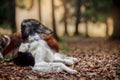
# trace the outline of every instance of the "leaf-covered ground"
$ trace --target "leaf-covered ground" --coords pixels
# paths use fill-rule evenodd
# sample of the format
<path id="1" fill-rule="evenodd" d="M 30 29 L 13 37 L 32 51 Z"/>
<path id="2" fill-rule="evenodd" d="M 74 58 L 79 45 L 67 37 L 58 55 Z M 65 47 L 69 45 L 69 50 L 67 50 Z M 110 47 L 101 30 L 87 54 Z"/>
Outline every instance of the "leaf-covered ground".
<path id="1" fill-rule="evenodd" d="M 65 42 L 61 42 L 60 44 L 61 48 L 61 52 L 63 52 L 68 55 L 71 56 L 77 57 L 79 60 L 79 62 L 72 66 L 68 66 L 70 67 L 77 70 L 79 72 L 76 74 L 72 75 L 65 72 L 57 73 L 46 73 L 33 71 L 30 67 L 21 67 L 17 66 L 12 63 L 5 63 L 4 60 L 1 60 L 0 63 L 0 80 L 120 80 L 120 41 L 110 41 L 112 42 L 107 41 L 104 39 L 92 38 L 88 38 L 90 39 L 78 39 L 80 40 L 73 39 Z"/>

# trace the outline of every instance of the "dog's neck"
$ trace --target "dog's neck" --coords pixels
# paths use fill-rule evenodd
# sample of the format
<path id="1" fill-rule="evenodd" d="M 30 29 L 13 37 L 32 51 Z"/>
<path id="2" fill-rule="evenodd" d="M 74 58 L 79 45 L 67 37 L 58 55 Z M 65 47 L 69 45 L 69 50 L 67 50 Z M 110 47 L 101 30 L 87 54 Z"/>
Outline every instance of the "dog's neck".
<path id="1" fill-rule="evenodd" d="M 35 35 L 29 35 L 28 40 L 28 42 L 39 41 L 37 40 L 42 40 L 42 38 L 38 35 L 40 34 L 35 33 Z"/>

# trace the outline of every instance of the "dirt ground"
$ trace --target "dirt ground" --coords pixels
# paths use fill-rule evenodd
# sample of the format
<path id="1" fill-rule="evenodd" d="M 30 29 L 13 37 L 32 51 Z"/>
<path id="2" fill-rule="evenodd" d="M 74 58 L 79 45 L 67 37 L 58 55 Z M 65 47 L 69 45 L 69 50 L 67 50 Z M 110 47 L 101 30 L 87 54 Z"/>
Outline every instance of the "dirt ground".
<path id="1" fill-rule="evenodd" d="M 75 40 L 73 39 L 68 41 L 62 42 L 59 43 L 61 48 L 61 51 L 59 52 L 62 52 L 69 56 L 73 56 L 79 59 L 78 63 L 75 64 L 71 66 L 68 67 L 70 67 L 77 70 L 79 72 L 76 74 L 69 74 L 63 71 L 64 72 L 58 73 L 46 73 L 33 71 L 30 67 L 23 67 L 17 66 L 12 63 L 5 63 L 4 60 L 1 60 L 0 63 L 0 80 L 120 80 L 120 41 L 106 41 L 105 39 L 97 38 L 88 38 L 86 39 L 82 38 L 80 39 Z"/>

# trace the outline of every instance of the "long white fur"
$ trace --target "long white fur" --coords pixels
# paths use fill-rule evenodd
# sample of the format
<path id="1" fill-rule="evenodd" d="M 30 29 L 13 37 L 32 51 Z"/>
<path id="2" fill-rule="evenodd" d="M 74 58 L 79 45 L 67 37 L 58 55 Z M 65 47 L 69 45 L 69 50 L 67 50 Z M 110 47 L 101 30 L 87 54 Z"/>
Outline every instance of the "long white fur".
<path id="1" fill-rule="evenodd" d="M 65 71 L 71 74 L 73 74 L 77 73 L 77 71 L 70 68 L 65 65 L 65 64 L 70 65 L 74 64 L 77 60 L 77 58 L 69 57 L 68 57 L 65 55 L 58 53 L 56 53 L 50 49 L 46 42 L 42 39 L 40 38 L 38 34 L 33 35 L 35 36 L 29 36 L 29 42 L 27 43 L 22 43 L 19 49 L 19 51 L 23 52 L 27 51 L 31 53 L 32 53 L 32 54 L 35 59 L 35 64 L 33 68 L 35 70 L 45 72 L 60 72 L 64 70 Z"/>

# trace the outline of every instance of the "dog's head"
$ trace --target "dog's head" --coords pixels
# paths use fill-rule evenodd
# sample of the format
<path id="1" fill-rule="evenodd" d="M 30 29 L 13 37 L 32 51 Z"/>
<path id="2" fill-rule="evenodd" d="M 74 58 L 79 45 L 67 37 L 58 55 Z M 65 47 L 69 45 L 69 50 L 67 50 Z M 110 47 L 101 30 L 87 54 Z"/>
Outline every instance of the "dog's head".
<path id="1" fill-rule="evenodd" d="M 3 57 L 2 54 L 2 50 L 6 48 L 10 43 L 10 37 L 6 35 L 2 35 L 1 37 L 0 35 L 0 57 L 2 58 Z"/>
<path id="2" fill-rule="evenodd" d="M 52 34 L 53 33 L 52 30 L 49 29 L 38 21 L 34 19 L 25 19 L 27 20 L 23 20 L 22 24 L 21 22 L 21 27 L 22 37 L 24 40 L 28 39 L 29 34 L 30 35 L 34 35 L 35 33 L 42 34 Z"/>

